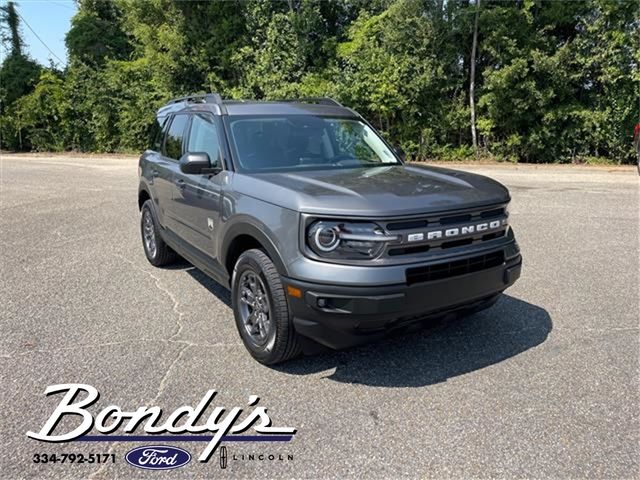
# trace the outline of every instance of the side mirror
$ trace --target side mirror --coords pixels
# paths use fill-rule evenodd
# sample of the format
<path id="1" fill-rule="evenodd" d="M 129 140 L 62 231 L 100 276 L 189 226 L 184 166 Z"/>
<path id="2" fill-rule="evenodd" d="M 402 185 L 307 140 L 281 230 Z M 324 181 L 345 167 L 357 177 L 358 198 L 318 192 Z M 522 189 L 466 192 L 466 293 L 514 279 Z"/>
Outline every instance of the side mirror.
<path id="1" fill-rule="evenodd" d="M 208 154 L 204 152 L 191 152 L 183 155 L 180 159 L 179 163 L 181 171 L 186 174 L 202 174 L 211 173 L 211 162 Z"/>
<path id="2" fill-rule="evenodd" d="M 395 144 L 394 147 L 395 152 L 400 158 L 403 162 L 406 161 L 406 154 L 399 144 Z"/>

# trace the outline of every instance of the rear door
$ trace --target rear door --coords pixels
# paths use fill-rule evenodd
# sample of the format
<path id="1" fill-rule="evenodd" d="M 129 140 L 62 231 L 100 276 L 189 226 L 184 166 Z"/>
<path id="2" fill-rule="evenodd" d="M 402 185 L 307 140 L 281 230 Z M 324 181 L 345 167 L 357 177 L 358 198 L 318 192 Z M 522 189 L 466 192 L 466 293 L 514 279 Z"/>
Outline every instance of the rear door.
<path id="1" fill-rule="evenodd" d="M 153 201 L 157 218 L 161 225 L 165 226 L 164 211 L 165 208 L 171 200 L 172 191 L 171 184 L 163 181 L 167 174 L 167 166 L 162 151 L 164 138 L 170 121 L 169 117 L 164 116 L 162 117 L 157 117 L 152 129 L 149 148 L 142 154 L 140 162 L 141 173 L 147 181 Z"/>
<path id="2" fill-rule="evenodd" d="M 182 238 L 212 258 L 216 257 L 216 235 L 220 220 L 220 214 L 223 174 L 212 175 L 208 174 L 202 175 L 185 174 L 178 171 L 176 185 L 174 189 L 173 204 L 177 215 L 180 219 L 179 234 Z M 220 148 L 218 119 L 207 112 L 191 113 L 191 120 L 185 145 L 185 152 L 203 152 L 209 155 L 212 167 L 218 167 L 222 166 Z"/>
<path id="3" fill-rule="evenodd" d="M 180 227 L 180 220 L 173 201 L 174 192 L 176 183 L 179 179 L 179 160 L 183 154 L 184 148 L 184 140 L 190 117 L 186 114 L 176 114 L 170 119 L 164 141 L 162 151 L 161 159 L 158 163 L 158 171 L 155 183 L 161 191 L 161 203 L 165 204 L 161 208 L 164 221 L 164 227 L 169 229 L 178 234 Z"/>

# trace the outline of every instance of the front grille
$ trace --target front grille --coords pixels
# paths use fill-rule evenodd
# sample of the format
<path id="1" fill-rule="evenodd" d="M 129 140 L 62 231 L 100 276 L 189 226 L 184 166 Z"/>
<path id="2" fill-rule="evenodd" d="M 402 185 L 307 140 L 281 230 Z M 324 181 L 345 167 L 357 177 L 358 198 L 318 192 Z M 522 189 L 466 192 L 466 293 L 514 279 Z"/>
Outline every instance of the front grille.
<path id="1" fill-rule="evenodd" d="M 487 254 L 450 262 L 418 267 L 408 268 L 406 271 L 406 281 L 408 285 L 425 282 L 444 279 L 484 270 L 504 264 L 504 255 L 503 250 Z"/>
<path id="2" fill-rule="evenodd" d="M 469 214 L 465 214 L 467 215 L 462 215 L 452 216 L 440 218 L 438 223 L 441 225 L 450 225 L 458 223 L 462 223 L 471 221 L 473 215 Z"/>
<path id="3" fill-rule="evenodd" d="M 500 238 L 506 235 L 508 228 L 507 221 L 508 215 L 505 205 L 493 205 L 483 208 L 476 208 L 471 210 L 446 214 L 395 219 L 386 221 L 384 225 L 385 230 L 399 235 L 400 241 L 389 243 L 386 252 L 386 256 L 391 257 L 432 255 L 442 250 L 468 246 Z M 505 222 L 491 231 L 481 230 L 465 232 L 463 228 L 476 225 L 485 222 L 494 222 L 496 221 Z M 427 234 L 438 230 L 442 232 L 456 231 L 460 230 L 460 234 L 450 234 L 437 237 L 429 238 Z M 418 238 L 409 238 L 419 236 Z"/>
<path id="4" fill-rule="evenodd" d="M 390 231 L 417 229 L 425 227 L 429 224 L 427 220 L 415 220 L 413 221 L 393 222 L 387 224 L 387 230 Z"/>
<path id="5" fill-rule="evenodd" d="M 468 238 L 466 239 L 457 240 L 453 241 L 445 242 L 441 244 L 440 248 L 445 249 L 449 248 L 453 248 L 461 246 L 469 245 L 473 243 L 473 238 Z"/>
<path id="6" fill-rule="evenodd" d="M 413 254 L 417 254 L 426 252 L 430 249 L 429 245 L 420 245 L 416 246 L 408 247 L 393 248 L 389 249 L 388 254 L 390 256 L 406 255 Z"/>
<path id="7" fill-rule="evenodd" d="M 477 210 L 470 213 L 451 215 L 446 215 L 438 217 L 433 217 L 395 221 L 391 221 L 386 224 L 387 231 L 394 231 L 416 229 L 441 225 L 450 225 L 456 223 L 462 223 L 480 219 L 488 219 L 503 216 L 507 213 L 504 206 L 499 208 L 491 208 L 488 210 Z"/>
<path id="8" fill-rule="evenodd" d="M 503 208 L 498 208 L 491 210 L 482 212 L 481 215 L 482 218 L 492 218 L 501 216 L 505 214 L 505 209 Z"/>

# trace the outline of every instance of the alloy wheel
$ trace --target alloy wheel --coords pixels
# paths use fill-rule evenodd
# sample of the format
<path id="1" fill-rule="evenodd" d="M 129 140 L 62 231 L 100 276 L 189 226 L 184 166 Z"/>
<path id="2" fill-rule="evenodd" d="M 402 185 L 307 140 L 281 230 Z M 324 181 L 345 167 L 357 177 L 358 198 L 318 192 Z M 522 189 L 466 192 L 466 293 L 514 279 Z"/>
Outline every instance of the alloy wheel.
<path id="1" fill-rule="evenodd" d="M 156 254 L 157 247 L 155 235 L 155 230 L 151 213 L 149 209 L 145 209 L 143 213 L 143 237 L 146 250 L 150 257 L 154 258 Z"/>
<path id="2" fill-rule="evenodd" d="M 259 347 L 268 347 L 268 343 L 272 343 L 272 334 L 271 307 L 267 291 L 261 278 L 254 271 L 248 270 L 242 273 L 237 294 L 240 313 L 243 325 L 248 338 L 253 344 Z"/>

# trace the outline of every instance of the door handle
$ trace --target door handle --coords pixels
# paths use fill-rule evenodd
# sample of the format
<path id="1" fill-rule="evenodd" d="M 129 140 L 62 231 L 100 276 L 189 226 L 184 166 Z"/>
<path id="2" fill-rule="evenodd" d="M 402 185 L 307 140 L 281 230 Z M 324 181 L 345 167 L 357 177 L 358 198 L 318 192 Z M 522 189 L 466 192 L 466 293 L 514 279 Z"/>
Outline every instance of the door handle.
<path id="1" fill-rule="evenodd" d="M 180 179 L 179 179 L 175 181 L 175 183 L 180 189 L 184 189 L 186 185 L 186 182 L 184 180 Z"/>
<path id="2" fill-rule="evenodd" d="M 151 174 L 152 178 L 157 178 L 159 176 L 159 172 L 156 170 L 152 170 Z"/>

